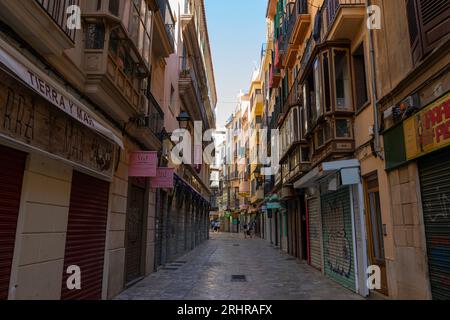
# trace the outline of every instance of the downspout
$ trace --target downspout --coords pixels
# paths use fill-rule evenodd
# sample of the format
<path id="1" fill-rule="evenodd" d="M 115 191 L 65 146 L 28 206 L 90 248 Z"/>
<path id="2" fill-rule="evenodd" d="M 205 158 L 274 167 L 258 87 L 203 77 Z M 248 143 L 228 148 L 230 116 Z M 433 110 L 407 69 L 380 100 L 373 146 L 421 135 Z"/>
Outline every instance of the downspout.
<path id="1" fill-rule="evenodd" d="M 384 156 L 381 151 L 380 133 L 379 131 L 380 125 L 379 125 L 378 102 L 377 86 L 376 77 L 376 72 L 375 57 L 374 44 L 373 29 L 368 27 L 369 31 L 369 40 L 370 54 L 371 76 L 371 84 L 372 98 L 374 117 L 374 149 L 375 156 L 381 158 L 379 159 L 384 160 Z M 366 7 L 369 14 L 369 10 L 372 5 L 372 1 L 368 0 Z"/>

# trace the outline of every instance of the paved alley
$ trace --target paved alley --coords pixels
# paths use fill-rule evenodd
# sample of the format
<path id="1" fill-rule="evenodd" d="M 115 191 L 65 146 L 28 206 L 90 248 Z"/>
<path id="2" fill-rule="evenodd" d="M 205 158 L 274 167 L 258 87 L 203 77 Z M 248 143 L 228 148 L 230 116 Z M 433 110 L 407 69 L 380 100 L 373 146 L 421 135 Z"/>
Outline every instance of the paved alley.
<path id="1" fill-rule="evenodd" d="M 155 273 L 124 292 L 115 299 L 122 300 L 270 300 L 361 299 L 359 296 L 333 282 L 311 267 L 294 259 L 260 239 L 243 239 L 243 234 L 211 234 L 211 239 L 174 263 Z M 239 278 L 233 281 L 232 275 L 246 276 L 246 282 Z"/>

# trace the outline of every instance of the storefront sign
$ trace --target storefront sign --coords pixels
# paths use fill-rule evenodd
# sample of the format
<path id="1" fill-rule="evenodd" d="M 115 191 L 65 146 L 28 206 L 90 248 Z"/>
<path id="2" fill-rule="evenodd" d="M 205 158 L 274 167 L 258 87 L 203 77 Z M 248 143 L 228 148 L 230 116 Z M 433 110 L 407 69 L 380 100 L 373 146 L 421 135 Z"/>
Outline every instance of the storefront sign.
<path id="1" fill-rule="evenodd" d="M 174 169 L 170 168 L 158 168 L 156 173 L 156 177 L 155 177 L 151 179 L 151 187 L 154 189 L 162 188 L 166 188 L 170 189 L 174 188 Z"/>
<path id="2" fill-rule="evenodd" d="M 157 173 L 157 168 L 158 156 L 157 152 L 139 151 L 137 152 L 133 152 L 130 154 L 129 165 L 129 177 L 156 177 Z"/>
<path id="3" fill-rule="evenodd" d="M 0 134 L 10 139 L 70 161 L 108 177 L 113 176 L 114 144 L 107 139 L 86 127 L 52 105 L 8 75 L 0 71 Z"/>
<path id="4" fill-rule="evenodd" d="M 450 93 L 447 94 L 418 113 L 404 122 L 403 127 L 405 138 L 407 160 L 411 160 L 450 145 L 450 105 L 449 103 Z"/>
<path id="5" fill-rule="evenodd" d="M 37 68 L 33 66 L 27 67 L 24 62 L 20 62 L 14 58 L 6 51 L 0 47 L 0 63 L 6 66 L 12 72 L 29 86 L 32 90 L 70 117 L 76 121 L 117 143 L 122 149 L 124 148 L 122 140 L 111 131 L 97 121 L 95 116 L 84 106 L 76 99 L 53 80 Z M 0 42 L 1 46 L 10 47 L 6 43 Z M 17 57 L 22 56 L 17 51 L 14 56 Z M 16 49 L 10 48 L 11 52 Z"/>

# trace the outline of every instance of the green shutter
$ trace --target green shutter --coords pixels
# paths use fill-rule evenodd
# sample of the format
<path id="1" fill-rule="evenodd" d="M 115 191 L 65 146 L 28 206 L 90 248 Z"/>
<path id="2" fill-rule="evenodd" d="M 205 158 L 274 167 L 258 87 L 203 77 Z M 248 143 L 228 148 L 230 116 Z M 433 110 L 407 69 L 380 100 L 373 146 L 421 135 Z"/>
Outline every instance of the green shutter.
<path id="1" fill-rule="evenodd" d="M 403 164 L 407 161 L 406 154 L 406 149 L 405 147 L 403 125 L 401 122 L 400 124 L 386 131 L 383 135 L 384 139 L 384 143 L 386 162 L 386 170 L 390 170 Z"/>
<path id="2" fill-rule="evenodd" d="M 350 194 L 349 186 L 338 189 L 340 190 L 326 194 L 321 197 L 321 205 L 323 232 L 324 262 L 325 274 L 343 286 L 356 292 L 354 263 L 353 240 Z"/>

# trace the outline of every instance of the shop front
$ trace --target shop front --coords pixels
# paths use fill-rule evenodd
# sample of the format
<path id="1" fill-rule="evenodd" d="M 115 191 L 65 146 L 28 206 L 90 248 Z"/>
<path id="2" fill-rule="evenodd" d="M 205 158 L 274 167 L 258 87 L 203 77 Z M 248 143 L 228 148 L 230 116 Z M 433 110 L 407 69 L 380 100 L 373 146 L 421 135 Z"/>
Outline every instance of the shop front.
<path id="1" fill-rule="evenodd" d="M 312 266 L 324 272 L 327 276 L 341 285 L 363 296 L 368 296 L 365 272 L 367 268 L 367 256 L 365 244 L 363 240 L 365 236 L 363 203 L 359 191 L 361 184 L 361 179 L 359 171 L 359 162 L 355 160 L 346 160 L 334 162 L 323 163 L 311 171 L 293 185 L 298 189 L 305 189 L 307 194 L 308 218 L 308 246 L 310 255 L 309 262 Z"/>
<path id="2" fill-rule="evenodd" d="M 117 155 L 124 146 L 121 140 L 108 125 L 53 78 L 47 75 L 10 45 L 0 41 L 0 155 L 1 178 L 0 187 L 0 223 L 2 230 L 0 238 L 2 257 L 6 257 L 0 268 L 0 299 L 100 299 L 105 297 L 105 261 L 110 192 Z M 65 282 L 71 273 L 66 272 L 73 266 L 79 267 L 85 280 L 81 290 L 69 290 Z"/>
<path id="3" fill-rule="evenodd" d="M 429 279 L 433 299 L 442 300 L 450 300 L 450 164 L 450 93 L 446 93 L 425 107 L 419 112 L 403 122 L 403 129 L 405 141 L 405 155 L 407 161 L 417 161 L 421 195 L 428 264 Z"/>

